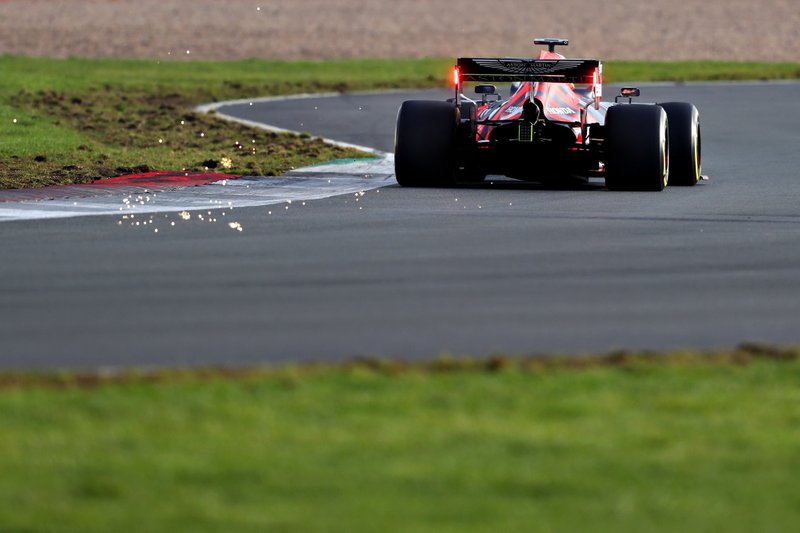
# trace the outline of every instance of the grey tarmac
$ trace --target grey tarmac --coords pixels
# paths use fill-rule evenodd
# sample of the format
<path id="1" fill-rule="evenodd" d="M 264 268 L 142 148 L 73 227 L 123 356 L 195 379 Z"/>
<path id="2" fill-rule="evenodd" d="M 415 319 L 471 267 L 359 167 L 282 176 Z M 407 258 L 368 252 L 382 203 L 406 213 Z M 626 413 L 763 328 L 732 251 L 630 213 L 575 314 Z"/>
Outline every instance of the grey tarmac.
<path id="1" fill-rule="evenodd" d="M 265 207 L 235 209 L 233 215 L 244 231 L 194 220 L 159 231 L 117 224 L 119 217 L 107 216 L 0 223 L 0 365 L 4 368 L 70 368 L 226 365 L 340 360 L 365 355 L 418 359 L 453 354 L 576 352 L 597 353 L 611 349 L 714 348 L 750 341 L 800 344 L 800 158 L 796 120 L 800 115 L 798 83 L 766 84 L 754 83 L 643 87 L 643 99 L 655 101 L 688 100 L 700 107 L 703 133 L 703 172 L 712 179 L 693 188 L 668 188 L 664 193 L 611 193 L 599 183 L 562 191 L 500 180 L 478 187 L 447 189 L 404 189 L 394 186 L 271 210 Z M 261 103 L 221 111 L 282 127 L 391 151 L 394 118 L 400 102 L 420 93 L 382 95 L 353 95 L 330 99 Z M 441 98 L 441 91 L 421 95 Z"/>

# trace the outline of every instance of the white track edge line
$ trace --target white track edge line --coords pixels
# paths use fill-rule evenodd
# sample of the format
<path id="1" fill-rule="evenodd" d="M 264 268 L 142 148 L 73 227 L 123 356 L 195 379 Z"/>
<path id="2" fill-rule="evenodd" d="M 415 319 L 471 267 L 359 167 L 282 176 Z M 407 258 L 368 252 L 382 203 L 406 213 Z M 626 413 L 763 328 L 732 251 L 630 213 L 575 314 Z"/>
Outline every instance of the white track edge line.
<path id="1" fill-rule="evenodd" d="M 203 104 L 195 107 L 194 111 L 200 113 L 209 113 L 213 111 L 216 116 L 223 120 L 236 123 L 270 132 L 298 135 L 304 134 L 295 130 L 291 130 L 229 115 L 219 111 L 220 108 L 235 105 L 321 98 L 339 97 L 344 95 L 357 96 L 388 94 L 407 92 L 407 90 L 397 89 L 382 91 L 367 91 L 346 93 L 338 92 L 316 93 L 306 93 L 290 95 L 272 96 L 232 100 Z M 311 136 L 327 144 L 342 148 L 358 150 L 381 157 L 385 157 L 387 153 L 374 148 L 317 136 Z"/>
<path id="2" fill-rule="evenodd" d="M 303 133 L 296 131 L 282 128 L 262 123 L 228 115 L 217 111 L 214 115 L 222 120 L 241 124 L 250 127 L 276 133 L 289 134 L 300 136 Z M 388 153 L 373 148 L 322 137 L 315 136 L 311 136 L 312 139 L 318 139 L 327 144 L 342 148 L 359 150 L 379 157 L 385 157 Z"/>
<path id="3" fill-rule="evenodd" d="M 202 104 L 194 107 L 194 111 L 202 113 L 207 113 L 210 111 L 216 111 L 218 108 L 231 105 L 241 105 L 253 103 L 259 103 L 319 98 L 327 98 L 345 96 L 366 96 L 388 94 L 406 93 L 418 89 L 391 89 L 387 90 L 360 91 L 350 92 L 337 92 L 305 93 L 271 96 L 238 99 Z M 421 91 L 432 89 L 419 89 Z"/>

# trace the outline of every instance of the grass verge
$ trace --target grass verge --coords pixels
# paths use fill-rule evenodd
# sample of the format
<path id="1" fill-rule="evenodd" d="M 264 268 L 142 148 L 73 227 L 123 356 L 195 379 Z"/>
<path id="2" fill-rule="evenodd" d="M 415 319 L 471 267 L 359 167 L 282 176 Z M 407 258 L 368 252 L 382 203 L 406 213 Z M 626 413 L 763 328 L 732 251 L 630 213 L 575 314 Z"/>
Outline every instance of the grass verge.
<path id="1" fill-rule="evenodd" d="M 3 375 L 0 390 L 0 529 L 11 531 L 104 531 L 135 528 L 148 531 L 332 531 L 487 531 L 677 531 L 787 531 L 800 520 L 800 454 L 800 351 L 748 346 L 727 353 L 642 355 L 617 353 L 604 358 L 452 360 L 418 364 L 371 361 L 335 366 L 312 366 L 267 370 L 169 372 L 113 375 Z"/>
<path id="2" fill-rule="evenodd" d="M 48 59 L 1 56 L 0 65 L 0 188 L 32 187 L 68 183 L 79 183 L 134 171 L 218 168 L 231 173 L 273 175 L 295 167 L 340 157 L 359 157 L 358 152 L 330 147 L 314 139 L 268 133 L 233 124 L 219 122 L 212 117 L 193 113 L 190 109 L 198 103 L 237 98 L 305 92 L 340 91 L 444 86 L 452 59 L 400 60 L 278 61 L 255 60 L 228 62 L 176 62 L 133 60 Z M 606 81 L 715 80 L 800 78 L 800 65 L 788 63 L 682 62 L 611 62 L 606 63 Z"/>

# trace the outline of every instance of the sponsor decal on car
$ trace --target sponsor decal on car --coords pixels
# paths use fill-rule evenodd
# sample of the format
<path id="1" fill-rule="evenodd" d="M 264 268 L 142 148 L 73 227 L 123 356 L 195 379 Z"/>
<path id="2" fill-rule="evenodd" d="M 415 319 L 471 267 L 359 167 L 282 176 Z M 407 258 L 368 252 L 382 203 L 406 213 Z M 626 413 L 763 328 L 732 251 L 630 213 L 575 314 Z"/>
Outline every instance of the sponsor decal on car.
<path id="1" fill-rule="evenodd" d="M 505 120 L 522 113 L 523 108 L 520 106 L 511 106 L 506 109 L 503 116 L 500 120 Z"/>
<path id="2" fill-rule="evenodd" d="M 546 109 L 548 114 L 553 115 L 568 115 L 575 114 L 576 110 L 566 107 L 547 107 Z"/>

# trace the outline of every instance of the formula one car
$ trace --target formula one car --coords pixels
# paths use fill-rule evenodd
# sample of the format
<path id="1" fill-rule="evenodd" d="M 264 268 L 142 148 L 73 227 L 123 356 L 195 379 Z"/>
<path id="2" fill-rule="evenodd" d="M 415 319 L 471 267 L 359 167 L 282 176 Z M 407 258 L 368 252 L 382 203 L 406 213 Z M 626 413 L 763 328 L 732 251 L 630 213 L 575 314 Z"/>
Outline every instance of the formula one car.
<path id="1" fill-rule="evenodd" d="M 399 185 L 408 187 L 441 186 L 481 182 L 491 173 L 522 180 L 555 184 L 564 179 L 602 177 L 610 190 L 662 190 L 668 185 L 694 186 L 701 178 L 701 141 L 698 109 L 689 103 L 634 104 L 632 99 L 641 95 L 636 87 L 623 88 L 613 102 L 602 102 L 602 62 L 594 59 L 568 59 L 555 52 L 555 47 L 569 45 L 566 39 L 534 39 L 534 44 L 547 46 L 536 59 L 510 58 L 459 58 L 453 72 L 454 98 L 444 101 L 405 101 L 399 109 L 395 134 L 395 174 Z M 501 98 L 494 83 L 510 83 L 509 98 Z M 476 99 L 470 99 L 463 94 L 465 83 L 474 85 Z"/>

